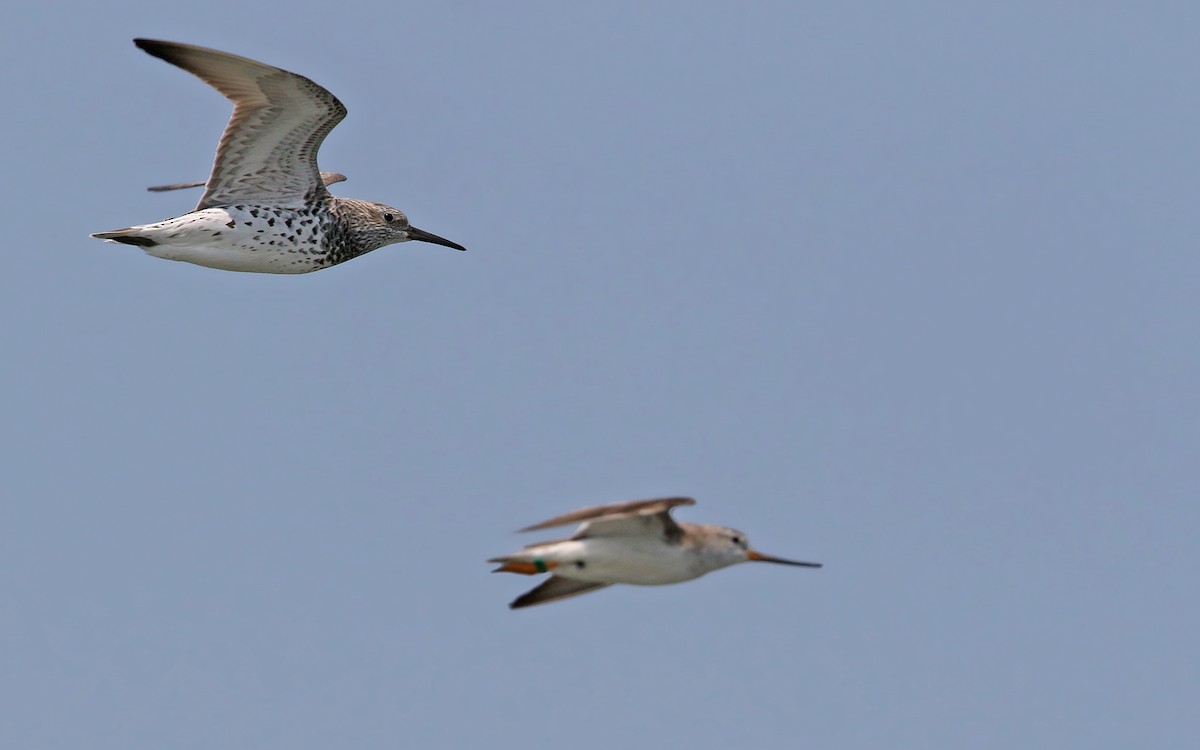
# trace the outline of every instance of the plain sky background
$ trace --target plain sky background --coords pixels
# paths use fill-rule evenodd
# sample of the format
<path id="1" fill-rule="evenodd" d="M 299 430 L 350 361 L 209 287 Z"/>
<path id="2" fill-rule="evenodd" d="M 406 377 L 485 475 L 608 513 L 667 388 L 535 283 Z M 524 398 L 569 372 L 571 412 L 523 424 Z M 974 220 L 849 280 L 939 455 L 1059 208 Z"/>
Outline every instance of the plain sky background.
<path id="1" fill-rule="evenodd" d="M 27 750 L 626 747 L 759 748 L 1179 748 L 1200 746 L 1199 567 L 1200 379 L 1200 3 L 780 3 L 144 2 L 14 5 L 6 10 L 2 35 L 5 269 L 0 285 L 3 501 L 0 518 L 0 747 Z M 230 106 L 198 80 L 134 48 L 132 36 L 195 42 L 307 74 L 340 96 L 351 112 L 321 150 L 321 166 L 350 175 L 335 193 L 398 205 L 418 226 L 467 245 L 467 254 L 417 242 L 388 248 L 304 277 L 242 275 L 160 260 L 86 235 L 187 212 L 200 193 L 148 194 L 146 185 L 205 178 Z M 512 530 L 583 505 L 678 493 L 699 499 L 679 519 L 737 526 L 764 552 L 826 563 L 821 571 L 746 564 L 673 588 L 620 587 L 528 611 L 505 606 L 535 580 L 490 574 L 485 559 L 541 537 Z"/>

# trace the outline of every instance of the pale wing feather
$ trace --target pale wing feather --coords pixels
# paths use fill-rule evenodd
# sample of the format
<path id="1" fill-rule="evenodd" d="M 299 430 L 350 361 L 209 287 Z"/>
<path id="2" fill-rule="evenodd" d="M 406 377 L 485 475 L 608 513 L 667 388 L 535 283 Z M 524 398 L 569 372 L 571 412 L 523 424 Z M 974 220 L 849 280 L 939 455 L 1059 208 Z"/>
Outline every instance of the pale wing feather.
<path id="1" fill-rule="evenodd" d="M 666 513 L 676 506 L 695 505 L 695 500 L 687 497 L 674 497 L 645 500 L 637 500 L 582 508 L 522 529 L 520 531 L 533 531 L 576 523 L 590 522 L 593 526 L 598 519 L 609 520 Z"/>
<path id="2" fill-rule="evenodd" d="M 617 517 L 605 517 L 584 523 L 572 537 L 573 540 L 601 537 L 632 537 L 636 536 L 649 537 L 672 543 L 677 542 L 682 532 L 667 510 L 654 514 L 625 516 Z"/>
<path id="3" fill-rule="evenodd" d="M 197 209 L 241 203 L 261 203 L 275 206 L 300 208 L 324 197 L 326 192 L 317 167 L 317 152 L 326 135 L 345 117 L 346 109 L 333 94 L 305 77 L 235 55 L 191 45 L 141 39 L 134 40 L 138 47 L 199 77 L 234 102 L 234 110 L 220 142 L 211 175 Z"/>

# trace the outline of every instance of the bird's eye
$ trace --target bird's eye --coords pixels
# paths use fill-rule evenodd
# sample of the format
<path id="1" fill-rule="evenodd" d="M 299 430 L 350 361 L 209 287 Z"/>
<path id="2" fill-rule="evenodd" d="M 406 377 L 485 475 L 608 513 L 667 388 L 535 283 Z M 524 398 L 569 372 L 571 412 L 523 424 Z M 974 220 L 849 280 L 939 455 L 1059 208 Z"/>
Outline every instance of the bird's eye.
<path id="1" fill-rule="evenodd" d="M 737 536 L 733 536 L 732 538 L 731 536 L 731 541 L 736 545 L 741 545 L 742 541 L 741 537 Z"/>
<path id="2" fill-rule="evenodd" d="M 575 562 L 575 566 L 579 569 L 583 569 L 586 565 L 585 561 L 581 560 L 579 560 Z"/>
<path id="3" fill-rule="evenodd" d="M 394 220 L 394 215 L 391 213 L 384 213 L 383 216 L 384 221 L 390 223 Z"/>

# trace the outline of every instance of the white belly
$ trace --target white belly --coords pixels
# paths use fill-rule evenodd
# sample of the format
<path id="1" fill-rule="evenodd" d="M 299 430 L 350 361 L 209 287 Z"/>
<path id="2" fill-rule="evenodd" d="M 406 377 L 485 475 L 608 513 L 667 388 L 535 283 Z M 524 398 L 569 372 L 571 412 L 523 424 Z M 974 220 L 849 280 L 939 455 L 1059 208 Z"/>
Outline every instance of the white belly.
<path id="1" fill-rule="evenodd" d="M 204 209 L 158 223 L 140 227 L 140 235 L 154 240 L 157 244 L 142 248 L 148 255 L 231 271 L 296 274 L 314 271 L 328 266 L 319 244 L 321 228 L 315 218 L 281 210 L 252 207 L 224 207 Z"/>
<path id="2" fill-rule="evenodd" d="M 658 585 L 676 583 L 696 578 L 707 572 L 699 558 L 689 549 L 679 545 L 667 544 L 656 538 L 616 537 L 596 537 L 581 540 L 562 542 L 554 546 L 553 554 L 546 554 L 546 559 L 558 562 L 552 573 L 561 577 L 593 582 L 620 583 L 639 585 Z"/>

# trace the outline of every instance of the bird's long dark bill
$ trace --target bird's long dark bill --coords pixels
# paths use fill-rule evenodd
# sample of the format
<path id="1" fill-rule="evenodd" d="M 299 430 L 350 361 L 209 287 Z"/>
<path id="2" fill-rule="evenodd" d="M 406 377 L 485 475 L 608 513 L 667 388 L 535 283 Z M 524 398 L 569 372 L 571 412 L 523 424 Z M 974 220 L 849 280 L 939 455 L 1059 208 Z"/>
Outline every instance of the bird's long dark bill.
<path id="1" fill-rule="evenodd" d="M 798 566 L 817 568 L 823 567 L 821 563 L 795 561 L 762 554 L 751 550 L 746 553 L 749 560 L 784 564 Z"/>
<path id="2" fill-rule="evenodd" d="M 441 245 L 463 251 L 467 249 L 456 243 L 441 237 L 417 228 L 410 226 L 407 231 L 408 236 L 412 240 L 422 241 Z"/>

